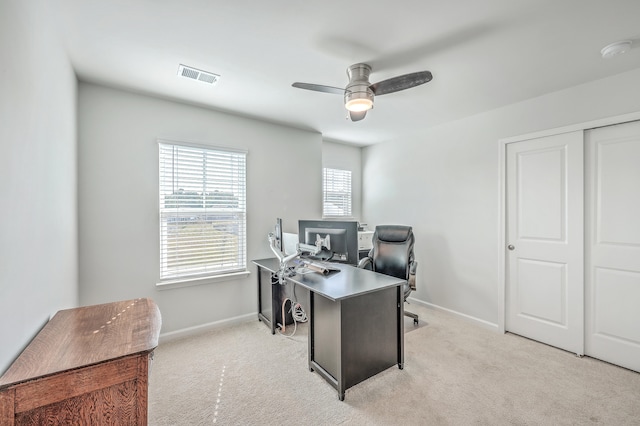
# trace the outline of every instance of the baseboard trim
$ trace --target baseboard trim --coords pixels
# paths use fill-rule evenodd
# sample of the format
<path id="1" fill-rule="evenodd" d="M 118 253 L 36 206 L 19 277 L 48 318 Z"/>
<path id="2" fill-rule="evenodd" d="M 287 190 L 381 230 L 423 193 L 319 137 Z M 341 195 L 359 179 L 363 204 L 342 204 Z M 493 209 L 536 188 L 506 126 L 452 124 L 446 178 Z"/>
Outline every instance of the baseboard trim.
<path id="1" fill-rule="evenodd" d="M 159 339 L 159 343 L 165 343 L 189 337 L 209 331 L 217 329 L 226 328 L 235 325 L 248 322 L 252 320 L 257 320 L 257 312 L 243 315 L 218 321 L 181 329 L 160 334 Z"/>
<path id="2" fill-rule="evenodd" d="M 498 324 L 493 323 L 453 310 L 437 305 L 417 299 L 409 297 L 408 302 L 423 306 L 427 308 L 445 312 L 453 315 L 473 323 L 487 329 L 497 332 L 499 332 L 499 328 Z"/>
<path id="3" fill-rule="evenodd" d="M 177 330 L 160 334 L 159 339 L 159 343 L 165 343 L 189 337 L 209 331 L 228 327 L 239 324 L 248 322 L 257 319 L 257 313 L 250 313 L 244 315 L 204 324 Z M 409 297 L 408 302 L 428 308 L 448 313 L 473 323 L 487 329 L 497 332 L 499 332 L 499 328 L 498 324 L 493 323 L 450 309 L 414 298 Z"/>

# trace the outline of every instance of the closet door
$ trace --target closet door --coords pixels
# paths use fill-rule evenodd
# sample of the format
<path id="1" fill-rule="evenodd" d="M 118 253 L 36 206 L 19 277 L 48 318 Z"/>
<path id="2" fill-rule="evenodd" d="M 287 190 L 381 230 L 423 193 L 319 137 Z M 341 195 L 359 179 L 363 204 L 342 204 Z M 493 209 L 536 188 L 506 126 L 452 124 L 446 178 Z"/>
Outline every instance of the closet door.
<path id="1" fill-rule="evenodd" d="M 506 219 L 507 223 L 506 278 L 506 330 L 579 354 L 584 352 L 584 322 L 583 189 L 583 132 L 579 131 L 508 144 L 506 154 Z"/>
<path id="2" fill-rule="evenodd" d="M 586 133 L 586 160 L 588 175 L 587 185 L 586 234 L 586 268 L 585 321 L 586 333 L 585 344 L 586 354 L 640 372 L 640 121 L 591 130 Z"/>

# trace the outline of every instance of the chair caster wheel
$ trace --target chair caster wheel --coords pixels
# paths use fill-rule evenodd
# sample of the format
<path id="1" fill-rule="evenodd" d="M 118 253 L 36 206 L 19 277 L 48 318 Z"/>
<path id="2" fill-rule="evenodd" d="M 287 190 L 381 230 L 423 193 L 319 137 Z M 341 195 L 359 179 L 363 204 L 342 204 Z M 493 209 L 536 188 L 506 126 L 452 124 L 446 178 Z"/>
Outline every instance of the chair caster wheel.
<path id="1" fill-rule="evenodd" d="M 414 325 L 418 325 L 419 323 L 418 319 L 414 319 L 413 321 Z"/>

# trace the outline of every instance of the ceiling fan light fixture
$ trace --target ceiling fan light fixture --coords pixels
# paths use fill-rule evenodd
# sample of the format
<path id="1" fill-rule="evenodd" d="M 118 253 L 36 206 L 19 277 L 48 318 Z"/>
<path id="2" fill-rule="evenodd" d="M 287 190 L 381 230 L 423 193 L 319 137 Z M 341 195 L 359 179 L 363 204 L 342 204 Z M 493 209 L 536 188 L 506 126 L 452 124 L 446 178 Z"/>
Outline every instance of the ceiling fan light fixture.
<path id="1" fill-rule="evenodd" d="M 359 98 L 357 99 L 353 99 L 349 101 L 345 104 L 346 109 L 352 112 L 360 112 L 370 110 L 373 106 L 373 102 L 371 99 L 363 98 Z"/>
<path id="2" fill-rule="evenodd" d="M 373 101 L 374 97 L 373 92 L 369 89 L 365 87 L 365 90 L 356 90 L 358 91 L 347 90 L 345 93 L 345 105 L 346 109 L 352 112 L 360 112 L 369 110 L 373 108 Z"/>

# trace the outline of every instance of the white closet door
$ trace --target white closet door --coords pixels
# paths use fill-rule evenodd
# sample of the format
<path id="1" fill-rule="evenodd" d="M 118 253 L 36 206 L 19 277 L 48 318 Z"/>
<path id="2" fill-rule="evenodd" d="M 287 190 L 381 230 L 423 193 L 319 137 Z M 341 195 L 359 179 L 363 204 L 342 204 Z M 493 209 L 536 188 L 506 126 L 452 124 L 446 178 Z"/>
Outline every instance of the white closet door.
<path id="1" fill-rule="evenodd" d="M 507 191 L 507 242 L 509 248 L 506 252 L 506 330 L 579 354 L 584 351 L 584 324 L 583 187 L 583 132 L 579 131 L 508 144 L 506 161 Z"/>
<path id="2" fill-rule="evenodd" d="M 640 121 L 590 130 L 586 135 L 588 181 L 587 185 L 586 280 L 586 331 L 585 348 L 588 355 L 640 372 Z"/>

